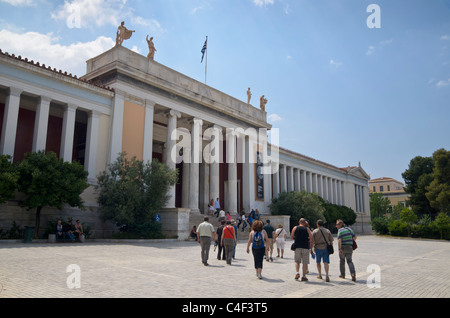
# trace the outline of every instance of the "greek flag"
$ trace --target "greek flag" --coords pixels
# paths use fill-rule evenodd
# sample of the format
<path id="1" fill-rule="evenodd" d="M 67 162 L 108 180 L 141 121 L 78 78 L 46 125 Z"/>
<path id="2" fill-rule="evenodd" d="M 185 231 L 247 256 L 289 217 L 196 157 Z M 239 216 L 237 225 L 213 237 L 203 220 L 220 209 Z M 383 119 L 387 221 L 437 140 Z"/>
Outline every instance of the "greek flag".
<path id="1" fill-rule="evenodd" d="M 204 56 L 207 49 L 207 36 L 205 42 L 201 51 L 202 55 L 201 63 L 203 62 Z"/>

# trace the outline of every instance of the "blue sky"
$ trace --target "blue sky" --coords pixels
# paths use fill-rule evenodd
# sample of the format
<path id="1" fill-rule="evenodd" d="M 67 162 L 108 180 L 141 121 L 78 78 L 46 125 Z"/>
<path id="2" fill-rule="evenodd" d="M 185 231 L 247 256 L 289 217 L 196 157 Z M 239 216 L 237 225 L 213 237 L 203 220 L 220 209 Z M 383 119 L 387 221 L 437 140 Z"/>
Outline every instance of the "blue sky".
<path id="1" fill-rule="evenodd" d="M 202 45 L 208 35 L 208 65 L 207 84 L 246 102 L 246 89 L 252 87 L 252 105 L 259 106 L 259 96 L 264 94 L 269 101 L 265 107 L 273 127 L 280 128 L 280 146 L 340 167 L 361 165 L 372 178 L 392 177 L 403 182 L 401 176 L 414 156 L 430 156 L 439 148 L 450 149 L 450 0 L 209 0 L 158 0 L 154 1 L 132 0 L 73 0 L 59 1 L 37 0 L 0 0 L 0 49 L 79 75 L 84 75 L 86 60 L 114 46 L 116 28 L 123 20 L 128 28 L 137 31 L 123 45 L 147 56 L 146 34 L 153 36 L 156 49 L 156 61 L 204 83 L 205 65 L 200 63 Z M 366 21 L 372 13 L 365 10 L 372 3 L 380 7 L 381 28 L 369 28 Z"/>

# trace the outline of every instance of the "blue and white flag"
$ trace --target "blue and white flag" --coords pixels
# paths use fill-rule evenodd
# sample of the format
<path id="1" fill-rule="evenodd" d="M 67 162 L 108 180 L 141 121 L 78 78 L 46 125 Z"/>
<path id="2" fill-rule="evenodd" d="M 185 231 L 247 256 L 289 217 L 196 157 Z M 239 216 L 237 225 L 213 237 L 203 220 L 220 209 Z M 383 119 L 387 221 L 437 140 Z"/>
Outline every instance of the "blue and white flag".
<path id="1" fill-rule="evenodd" d="M 204 56 L 207 49 L 207 36 L 205 42 L 201 51 L 202 55 L 201 63 L 203 62 Z"/>

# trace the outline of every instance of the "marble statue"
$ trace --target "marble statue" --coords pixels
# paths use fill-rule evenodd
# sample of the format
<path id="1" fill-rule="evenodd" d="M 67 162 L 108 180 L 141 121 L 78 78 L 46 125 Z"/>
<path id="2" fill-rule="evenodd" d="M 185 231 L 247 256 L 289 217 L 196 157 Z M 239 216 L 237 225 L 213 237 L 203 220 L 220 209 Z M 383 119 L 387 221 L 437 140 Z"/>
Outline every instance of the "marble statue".
<path id="1" fill-rule="evenodd" d="M 148 38 L 149 36 L 147 35 L 146 39 L 148 44 L 149 52 L 147 57 L 152 60 L 154 60 L 154 55 L 157 50 L 155 48 L 153 41 L 153 37 Z"/>
<path id="2" fill-rule="evenodd" d="M 247 91 L 247 104 L 250 104 L 250 102 L 252 94 L 250 88 L 250 86 Z"/>
<path id="3" fill-rule="evenodd" d="M 131 38 L 133 32 L 136 32 L 133 30 L 128 30 L 124 25 L 124 21 L 122 21 L 120 26 L 118 27 L 116 35 L 116 45 L 122 45 L 123 41 L 128 39 Z"/>
<path id="4" fill-rule="evenodd" d="M 265 111 L 265 105 L 266 105 L 268 101 L 263 94 L 260 99 L 260 106 L 261 110 Z"/>

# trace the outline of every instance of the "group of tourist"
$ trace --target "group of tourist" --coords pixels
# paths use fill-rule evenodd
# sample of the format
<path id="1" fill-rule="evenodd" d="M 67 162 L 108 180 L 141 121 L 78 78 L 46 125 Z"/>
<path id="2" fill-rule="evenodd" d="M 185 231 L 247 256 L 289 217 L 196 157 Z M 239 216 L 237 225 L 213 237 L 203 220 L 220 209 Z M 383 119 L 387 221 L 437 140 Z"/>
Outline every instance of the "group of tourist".
<path id="1" fill-rule="evenodd" d="M 333 253 L 333 237 L 330 231 L 325 228 L 322 220 L 316 221 L 317 228 L 311 231 L 308 222 L 302 217 L 298 226 L 293 227 L 290 238 L 294 241 L 290 249 L 294 251 L 295 270 L 296 268 L 295 280 L 308 281 L 306 277 L 311 256 L 316 262 L 318 273 L 317 279 L 323 279 L 321 262 L 324 264 L 325 280 L 329 282 L 329 275 L 330 253 Z M 277 245 L 277 257 L 283 258 L 287 235 L 286 230 L 280 224 L 276 231 L 267 219 L 265 225 L 259 219 L 252 222 L 251 231 L 248 238 L 246 251 L 253 254 L 256 276 L 262 280 L 263 260 L 273 261 L 273 255 L 274 241 Z M 196 237 L 201 247 L 201 257 L 203 265 L 208 266 L 209 251 L 212 242 L 216 242 L 219 247 L 218 259 L 225 259 L 230 266 L 233 258 L 234 259 L 238 237 L 237 224 L 229 220 L 222 220 L 216 232 L 207 215 L 204 220 L 196 229 Z M 340 278 L 345 278 L 345 262 L 347 262 L 353 282 L 356 281 L 356 273 L 352 258 L 353 251 L 355 247 L 356 236 L 352 229 L 344 226 L 343 220 L 336 220 L 338 231 L 337 239 L 340 262 Z M 302 264 L 302 272 L 300 275 L 300 264 Z"/>
<path id="2" fill-rule="evenodd" d="M 81 220 L 76 220 L 76 221 L 75 225 L 73 225 L 71 220 L 67 220 L 69 221 L 67 223 L 63 225 L 61 220 L 60 219 L 57 221 L 56 228 L 56 237 L 57 241 L 63 241 L 63 243 L 67 239 L 72 242 L 78 241 L 81 242 L 84 240 L 84 234 L 83 227 L 80 221 Z"/>

